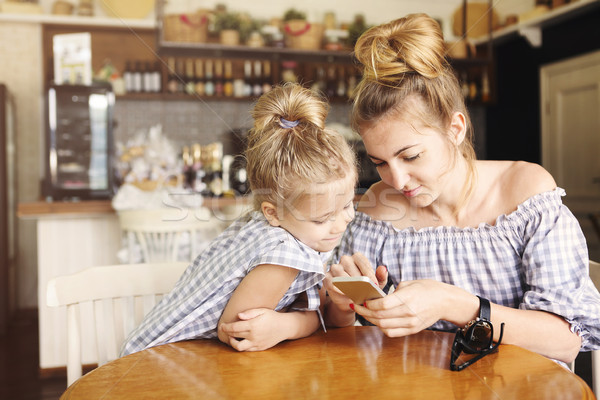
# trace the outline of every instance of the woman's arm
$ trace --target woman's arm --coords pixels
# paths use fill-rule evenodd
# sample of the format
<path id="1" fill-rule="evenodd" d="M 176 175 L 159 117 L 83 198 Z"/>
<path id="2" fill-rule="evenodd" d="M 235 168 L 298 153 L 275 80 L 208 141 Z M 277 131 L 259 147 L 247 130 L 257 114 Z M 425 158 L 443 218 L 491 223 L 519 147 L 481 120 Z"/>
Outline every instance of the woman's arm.
<path id="1" fill-rule="evenodd" d="M 455 286 L 432 280 L 402 281 L 393 293 L 382 299 L 367 301 L 366 306 L 353 304 L 354 310 L 373 324 L 378 325 L 387 336 L 396 337 L 409 335 L 427 328 L 439 320 L 446 320 L 460 327 L 479 316 L 479 300 L 475 295 Z M 581 344 L 581 338 L 570 330 L 570 326 L 562 317 L 548 312 L 516 309 L 491 303 L 491 321 L 494 326 L 495 340 L 499 337 L 501 322 L 505 323 L 504 334 L 502 343 L 517 345 L 548 357 L 570 363 L 578 354 Z M 356 275 L 370 276 L 373 270 L 368 260 L 362 255 L 358 253 L 350 257 L 342 257 L 339 265 L 332 266 L 330 272 L 333 276 Z M 326 314 L 326 322 L 341 316 L 353 321 L 354 317 L 348 310 L 350 301 L 347 297 L 331 296 L 336 302 L 327 308 L 327 312 L 333 311 L 333 315 Z M 387 271 L 381 266 L 376 271 L 377 279 L 381 284 L 387 281 Z"/>
<path id="2" fill-rule="evenodd" d="M 385 334 L 391 337 L 403 336 L 415 333 L 427 328 L 438 320 L 446 320 L 460 327 L 479 316 L 479 301 L 475 295 L 455 286 L 431 280 L 418 280 L 416 281 L 401 282 L 394 292 L 382 299 L 368 301 L 363 305 L 355 305 L 355 310 L 369 321 L 380 327 Z M 491 304 L 491 321 L 494 326 L 494 337 L 498 339 L 501 323 L 505 323 L 502 343 L 517 345 L 548 357 L 570 363 L 578 354 L 581 344 L 581 338 L 570 330 L 569 324 L 561 317 L 549 312 L 517 309 Z"/>
<path id="3" fill-rule="evenodd" d="M 231 297 L 219 321 L 218 336 L 221 341 L 241 351 L 255 351 L 267 349 L 286 339 L 294 339 L 307 336 L 316 330 L 319 324 L 318 315 L 313 311 L 293 311 L 288 313 L 273 311 L 297 276 L 297 270 L 291 268 L 275 265 L 260 265 L 252 270 L 242 281 Z"/>

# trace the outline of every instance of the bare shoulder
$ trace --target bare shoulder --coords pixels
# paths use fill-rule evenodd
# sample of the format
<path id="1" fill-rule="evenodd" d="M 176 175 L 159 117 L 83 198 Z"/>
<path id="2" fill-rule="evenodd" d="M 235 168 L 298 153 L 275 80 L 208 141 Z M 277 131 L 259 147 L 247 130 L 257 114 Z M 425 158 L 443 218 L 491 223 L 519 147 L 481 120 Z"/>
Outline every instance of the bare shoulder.
<path id="1" fill-rule="evenodd" d="M 507 161 L 500 162 L 502 166 L 499 178 L 502 187 L 507 189 L 504 193 L 510 193 L 513 200 L 518 204 L 537 194 L 553 190 L 556 188 L 556 182 L 550 173 L 538 164 L 522 161 Z"/>

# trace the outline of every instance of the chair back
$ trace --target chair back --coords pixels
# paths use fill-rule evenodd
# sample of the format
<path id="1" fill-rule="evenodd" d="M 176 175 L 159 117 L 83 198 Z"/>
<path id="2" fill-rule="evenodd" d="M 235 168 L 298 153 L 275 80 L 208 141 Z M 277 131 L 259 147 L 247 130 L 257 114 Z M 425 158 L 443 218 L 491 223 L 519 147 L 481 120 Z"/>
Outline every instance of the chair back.
<path id="1" fill-rule="evenodd" d="M 82 343 L 80 306 L 88 303 L 92 303 L 93 321 L 92 337 L 82 339 L 95 341 L 99 366 L 118 357 L 122 344 L 129 334 L 160 299 L 162 295 L 170 292 L 188 265 L 188 262 L 141 264 L 128 264 L 92 267 L 73 274 L 57 277 L 48 282 L 46 305 L 53 307 L 66 306 L 67 312 L 67 381 L 69 386 L 82 375 L 82 362 L 81 353 Z"/>
<path id="2" fill-rule="evenodd" d="M 592 374 L 593 388 L 594 394 L 597 399 L 600 399 L 600 350 L 593 350 L 592 353 Z M 590 260 L 589 264 L 590 276 L 597 289 L 600 291 L 600 263 Z"/>
<path id="3" fill-rule="evenodd" d="M 118 214 L 121 228 L 126 237 L 129 263 L 143 262 L 147 263 L 179 261 L 192 261 L 202 249 L 202 241 L 206 244 L 220 233 L 225 227 L 224 223 L 213 217 L 207 208 L 193 209 L 166 208 L 162 209 L 151 209 L 121 210 Z M 141 260 L 138 256 L 141 251 Z"/>

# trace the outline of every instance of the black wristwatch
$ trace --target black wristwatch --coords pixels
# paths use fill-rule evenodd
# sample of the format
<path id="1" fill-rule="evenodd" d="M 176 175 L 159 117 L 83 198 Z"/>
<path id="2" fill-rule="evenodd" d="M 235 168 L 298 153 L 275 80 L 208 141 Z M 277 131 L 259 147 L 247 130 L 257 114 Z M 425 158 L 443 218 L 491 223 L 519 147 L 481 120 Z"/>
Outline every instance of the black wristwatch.
<path id="1" fill-rule="evenodd" d="M 469 321 L 463 329 L 463 334 L 470 347 L 478 351 L 488 348 L 492 345 L 492 325 L 490 321 L 491 311 L 490 301 L 480 296 L 478 296 L 480 303 L 480 307 L 479 316 L 475 320 Z M 469 352 L 467 348 L 464 352 Z"/>

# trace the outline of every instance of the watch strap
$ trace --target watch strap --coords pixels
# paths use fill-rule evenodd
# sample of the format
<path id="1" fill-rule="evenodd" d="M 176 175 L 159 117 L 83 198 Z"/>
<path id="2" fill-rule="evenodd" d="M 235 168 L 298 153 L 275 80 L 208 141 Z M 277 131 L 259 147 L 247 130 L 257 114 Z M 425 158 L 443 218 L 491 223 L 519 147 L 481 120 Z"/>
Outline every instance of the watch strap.
<path id="1" fill-rule="evenodd" d="M 491 315 L 491 309 L 490 302 L 488 299 L 478 296 L 477 296 L 479 300 L 480 304 L 479 319 L 481 320 L 485 320 L 490 321 Z"/>

